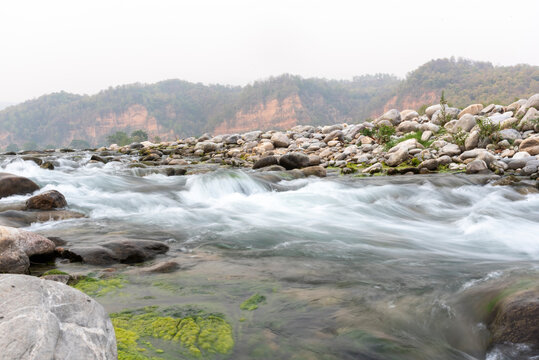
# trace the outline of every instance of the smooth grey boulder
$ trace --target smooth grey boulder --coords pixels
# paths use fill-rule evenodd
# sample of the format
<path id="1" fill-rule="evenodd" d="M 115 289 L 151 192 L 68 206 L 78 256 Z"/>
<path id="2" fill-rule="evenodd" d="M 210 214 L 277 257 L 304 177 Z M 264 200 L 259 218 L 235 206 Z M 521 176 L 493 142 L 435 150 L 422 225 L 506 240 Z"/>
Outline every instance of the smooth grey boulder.
<path id="1" fill-rule="evenodd" d="M 524 105 L 520 107 L 520 108 L 516 114 L 518 116 L 522 116 L 527 112 L 529 108 L 534 108 L 538 110 L 539 110 L 539 93 L 535 94 L 528 99 Z"/>
<path id="2" fill-rule="evenodd" d="M 8 173 L 0 173 L 0 198 L 7 197 L 14 195 L 22 195 L 32 193 L 39 190 L 39 186 L 32 181 L 24 177 L 19 176 Z"/>
<path id="3" fill-rule="evenodd" d="M 404 147 L 403 147 L 392 153 L 386 162 L 387 165 L 393 167 L 397 166 L 408 159 L 408 150 Z"/>
<path id="4" fill-rule="evenodd" d="M 1 358 L 5 360 L 58 360 L 87 359 L 106 360 L 117 359 L 115 332 L 109 317 L 101 305 L 83 293 L 59 282 L 46 280 L 24 275 L 0 275 L 0 302 L 2 306 L 0 310 L 0 340 Z"/>
<path id="5" fill-rule="evenodd" d="M 484 160 L 476 159 L 469 163 L 466 167 L 466 173 L 469 174 L 488 173 L 489 171 L 487 165 Z"/>
<path id="6" fill-rule="evenodd" d="M 309 166 L 310 161 L 308 156 L 304 154 L 300 153 L 290 153 L 282 156 L 279 160 L 279 165 L 283 166 L 284 168 L 288 170 L 304 168 Z"/>
<path id="7" fill-rule="evenodd" d="M 0 226 L 0 273 L 27 273 L 30 265 L 30 257 L 36 255 L 42 255 L 53 254 L 56 245 L 50 240 L 40 235 L 30 232 L 10 227 Z"/>
<path id="8" fill-rule="evenodd" d="M 375 121 L 375 125 L 385 120 L 389 121 L 393 126 L 398 125 L 401 121 L 401 115 L 399 111 L 395 109 L 392 109 L 388 111 Z"/>
<path id="9" fill-rule="evenodd" d="M 501 139 L 512 140 L 520 139 L 521 137 L 521 135 L 517 130 L 513 129 L 505 129 L 498 132 L 499 136 Z"/>
<path id="10" fill-rule="evenodd" d="M 263 157 L 258 160 L 254 163 L 252 168 L 254 169 L 258 169 L 274 165 L 278 165 L 279 162 L 277 157 L 271 155 L 269 156 Z"/>

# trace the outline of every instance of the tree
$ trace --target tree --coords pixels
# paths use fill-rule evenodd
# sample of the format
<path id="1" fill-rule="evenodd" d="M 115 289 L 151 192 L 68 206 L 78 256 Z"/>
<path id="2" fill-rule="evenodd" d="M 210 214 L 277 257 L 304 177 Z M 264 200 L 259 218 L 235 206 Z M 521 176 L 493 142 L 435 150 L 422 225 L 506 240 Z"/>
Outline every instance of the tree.
<path id="1" fill-rule="evenodd" d="M 79 139 L 73 139 L 69 145 L 68 147 L 74 149 L 87 149 L 91 147 L 91 146 L 87 141 Z"/>
<path id="2" fill-rule="evenodd" d="M 144 130 L 140 129 L 139 130 L 133 131 L 131 134 L 132 139 L 134 142 L 138 142 L 147 141 L 148 139 L 148 135 Z"/>
<path id="3" fill-rule="evenodd" d="M 29 141 L 31 142 L 25 142 L 27 143 L 23 144 L 23 150 L 38 150 L 38 146 L 35 142 Z"/>
<path id="4" fill-rule="evenodd" d="M 132 139 L 124 132 L 120 131 L 117 131 L 117 132 L 108 136 L 107 135 L 107 140 L 108 144 L 116 144 L 120 146 L 124 146 L 130 144 Z"/>

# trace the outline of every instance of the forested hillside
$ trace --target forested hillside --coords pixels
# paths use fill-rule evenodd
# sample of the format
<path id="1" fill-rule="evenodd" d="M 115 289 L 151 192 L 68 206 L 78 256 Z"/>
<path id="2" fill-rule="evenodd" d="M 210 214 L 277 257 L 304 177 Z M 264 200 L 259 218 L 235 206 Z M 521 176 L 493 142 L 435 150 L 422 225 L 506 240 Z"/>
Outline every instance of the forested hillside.
<path id="1" fill-rule="evenodd" d="M 286 127 L 296 124 L 328 124 L 345 121 L 358 122 L 376 115 L 389 108 L 402 109 L 435 103 L 443 89 L 449 102 L 456 106 L 463 106 L 475 102 L 508 104 L 516 98 L 527 97 L 539 91 L 539 67 L 527 65 L 497 67 L 489 63 L 450 59 L 432 60 L 409 74 L 404 80 L 385 74 L 360 76 L 348 81 L 331 80 L 285 75 L 274 77 L 242 87 L 197 84 L 179 80 L 168 80 L 153 84 L 133 84 L 106 89 L 95 95 L 76 95 L 63 92 L 46 95 L 0 111 L 0 147 L 16 144 L 20 148 L 56 146 L 66 146 L 74 140 L 83 140 L 95 146 L 106 142 L 107 136 L 117 131 L 145 130 L 153 138 L 171 139 L 210 132 L 217 133 Z"/>

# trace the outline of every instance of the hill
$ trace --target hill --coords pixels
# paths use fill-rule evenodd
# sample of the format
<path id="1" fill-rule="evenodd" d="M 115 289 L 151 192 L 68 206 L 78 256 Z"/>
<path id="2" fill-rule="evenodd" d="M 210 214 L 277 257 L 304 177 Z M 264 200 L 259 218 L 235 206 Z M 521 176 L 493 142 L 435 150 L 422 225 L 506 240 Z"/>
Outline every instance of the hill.
<path id="1" fill-rule="evenodd" d="M 539 91 L 539 67 L 527 65 L 500 67 L 488 63 L 452 59 L 433 60 L 410 73 L 402 80 L 387 74 L 367 75 L 339 81 L 286 75 L 271 78 L 242 87 L 197 84 L 179 80 L 168 80 L 153 84 L 133 84 L 106 89 L 94 95 L 79 95 L 63 92 L 46 95 L 0 111 L 0 146 L 5 147 L 12 143 L 24 148 L 66 146 L 74 140 L 83 140 L 93 145 L 104 144 L 108 135 L 118 131 L 130 132 L 141 128 L 153 138 L 170 139 L 209 132 L 214 134 L 240 132 L 257 129 L 288 128 L 297 124 L 328 124 L 342 122 L 358 122 L 377 115 L 390 108 L 415 108 L 437 102 L 441 90 L 445 90 L 447 99 L 455 106 L 463 106 L 474 102 L 507 104 L 520 97 L 527 97 Z"/>

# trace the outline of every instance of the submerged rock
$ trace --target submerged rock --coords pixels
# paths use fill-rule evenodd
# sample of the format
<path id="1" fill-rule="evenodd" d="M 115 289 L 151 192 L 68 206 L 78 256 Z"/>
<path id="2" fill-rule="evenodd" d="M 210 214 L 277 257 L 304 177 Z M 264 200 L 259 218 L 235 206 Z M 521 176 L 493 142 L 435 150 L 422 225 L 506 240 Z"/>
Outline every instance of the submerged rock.
<path id="1" fill-rule="evenodd" d="M 539 350 L 539 291 L 535 289 L 533 290 L 517 292 L 507 296 L 500 295 L 502 298 L 495 306 L 493 310 L 493 319 L 490 324 L 489 328 L 492 334 L 492 345 L 508 343 L 530 345 Z"/>
<path id="2" fill-rule="evenodd" d="M 138 263 L 153 259 L 158 255 L 166 253 L 169 249 L 167 245 L 158 241 L 125 239 L 111 241 L 88 247 L 78 246 L 72 248 L 59 250 L 60 256 L 76 261 L 82 261 L 89 264 L 96 265 L 105 265 L 117 263 Z"/>
<path id="3" fill-rule="evenodd" d="M 45 280 L 34 277 L 22 275 L 0 275 L 0 301 L 2 305 L 0 321 L 0 347 L 3 359 L 93 359 L 108 360 L 117 358 L 117 352 L 115 334 L 111 321 L 101 305 L 83 293 L 58 282 Z"/>
<path id="4" fill-rule="evenodd" d="M 24 177 L 19 176 L 8 173 L 0 173 L 0 198 L 7 197 L 13 195 L 22 195 L 32 193 L 39 190 L 39 186 L 32 181 Z"/>
<path id="5" fill-rule="evenodd" d="M 10 227 L 0 226 L 0 273 L 27 273 L 30 265 L 30 257 L 36 255 L 46 255 L 54 253 L 55 245 L 52 241 L 40 235 L 30 232 Z"/>

